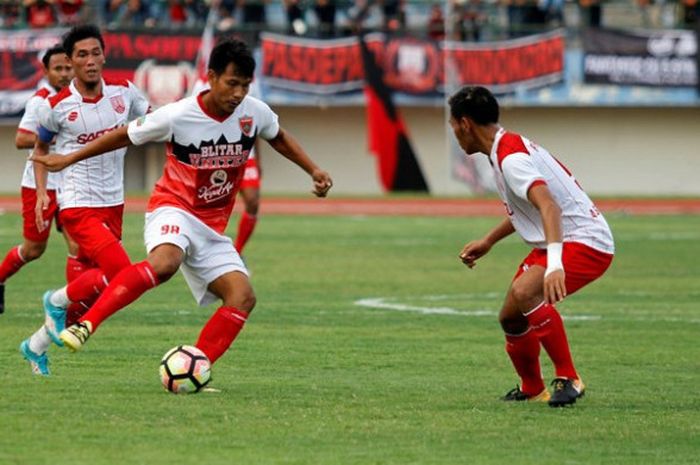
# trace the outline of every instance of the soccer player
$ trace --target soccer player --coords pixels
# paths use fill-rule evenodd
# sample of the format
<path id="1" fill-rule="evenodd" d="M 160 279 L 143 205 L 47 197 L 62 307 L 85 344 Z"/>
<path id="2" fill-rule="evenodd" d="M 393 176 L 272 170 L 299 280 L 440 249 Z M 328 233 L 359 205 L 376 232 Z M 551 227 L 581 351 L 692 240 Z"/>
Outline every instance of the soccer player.
<path id="1" fill-rule="evenodd" d="M 65 328 L 67 309 L 73 304 L 83 303 L 86 309 L 117 273 L 131 264 L 128 256 L 121 244 L 123 205 L 124 201 L 123 176 L 124 148 L 117 148 L 96 159 L 77 163 L 61 173 L 58 192 L 59 217 L 64 228 L 78 245 L 80 258 L 93 266 L 60 290 L 47 292 L 43 298 L 46 317 L 46 331 L 38 330 L 22 348 L 23 356 L 38 366 L 42 374 L 48 374 L 48 358 L 46 353 L 51 341 L 62 347 L 58 334 Z M 135 86 L 127 81 L 105 81 L 102 77 L 102 69 L 105 62 L 104 41 L 98 28 L 91 25 L 75 26 L 64 36 L 63 46 L 73 66 L 75 77 L 62 91 L 44 101 L 38 111 L 40 127 L 32 158 L 39 159 L 48 155 L 50 141 L 55 140 L 55 152 L 65 154 L 78 150 L 101 135 L 125 126 L 130 120 L 148 113 L 149 103 Z M 50 204 L 46 189 L 46 172 L 41 164 L 35 163 L 37 190 L 36 218 L 38 229 L 43 230 L 43 212 Z"/>
<path id="2" fill-rule="evenodd" d="M 516 231 L 533 250 L 523 261 L 513 279 L 499 315 L 499 320 L 505 334 L 506 350 L 523 385 L 508 392 L 503 399 L 507 401 L 542 401 L 554 407 L 572 404 L 584 394 L 585 387 L 574 365 L 561 316 L 554 305 L 601 276 L 611 264 L 614 252 L 613 237 L 606 221 L 569 171 L 546 150 L 520 135 L 499 127 L 499 106 L 493 95 L 484 87 L 464 87 L 449 99 L 452 129 L 461 147 L 468 155 L 482 153 L 486 155 L 493 169 L 499 194 L 505 205 L 508 217 L 482 238 L 466 244 L 460 254 L 461 261 L 471 269 L 500 240 Z M 552 395 L 544 385 L 539 362 L 540 346 L 544 347 L 555 368 Z"/>
<path id="3" fill-rule="evenodd" d="M 196 345 L 214 363 L 231 345 L 246 321 L 256 302 L 246 268 L 230 239 L 224 234 L 244 173 L 245 165 L 257 137 L 265 139 L 278 152 L 299 166 L 312 177 L 315 196 L 324 197 L 333 184 L 330 176 L 313 162 L 294 138 L 278 124 L 278 117 L 265 103 L 246 94 L 253 77 L 255 62 L 248 47 L 238 40 L 228 39 L 216 45 L 211 52 L 207 73 L 210 90 L 163 107 L 123 127 L 102 136 L 80 150 L 66 156 L 52 155 L 40 161 L 52 170 L 131 144 L 141 144 L 152 141 L 166 142 L 167 157 L 163 175 L 154 188 L 147 210 L 144 236 L 148 255 L 146 260 L 122 270 L 78 323 L 67 328 L 59 336 L 72 351 L 80 349 L 106 318 L 135 300 L 148 290 L 168 280 L 181 269 L 195 299 L 202 306 L 219 299 L 222 303 L 202 329 Z"/>
<path id="4" fill-rule="evenodd" d="M 23 216 L 23 243 L 11 248 L 0 265 L 0 313 L 4 313 L 4 296 L 5 282 L 26 264 L 42 256 L 46 248 L 52 221 L 57 216 L 56 189 L 58 174 L 50 175 L 47 182 L 47 194 L 50 202 L 42 214 L 44 229 L 40 231 L 36 225 L 34 208 L 36 204 L 36 187 L 32 161 L 27 161 L 21 183 L 22 212 Z M 15 141 L 17 149 L 28 149 L 34 147 L 39 126 L 37 110 L 42 101 L 53 95 L 69 84 L 73 76 L 72 67 L 62 46 L 55 46 L 45 52 L 42 58 L 43 70 L 48 84 L 40 88 L 27 102 L 24 114 L 17 129 Z M 69 282 L 82 266 L 76 259 L 78 247 L 64 232 L 65 239 L 68 246 L 68 255 L 66 269 L 67 279 Z"/>

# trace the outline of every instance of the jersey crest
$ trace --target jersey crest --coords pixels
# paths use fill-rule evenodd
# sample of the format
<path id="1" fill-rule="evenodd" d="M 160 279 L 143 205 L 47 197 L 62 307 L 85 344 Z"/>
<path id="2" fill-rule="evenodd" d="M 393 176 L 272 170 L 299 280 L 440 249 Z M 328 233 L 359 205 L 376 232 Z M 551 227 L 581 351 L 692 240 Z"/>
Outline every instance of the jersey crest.
<path id="1" fill-rule="evenodd" d="M 122 114 L 126 110 L 126 106 L 123 98 L 121 95 L 117 95 L 119 96 L 110 97 L 110 102 L 115 112 Z"/>
<path id="2" fill-rule="evenodd" d="M 253 125 L 253 117 L 251 116 L 245 115 L 239 118 L 239 125 L 242 132 L 245 136 L 250 136 L 251 134 L 252 129 Z"/>

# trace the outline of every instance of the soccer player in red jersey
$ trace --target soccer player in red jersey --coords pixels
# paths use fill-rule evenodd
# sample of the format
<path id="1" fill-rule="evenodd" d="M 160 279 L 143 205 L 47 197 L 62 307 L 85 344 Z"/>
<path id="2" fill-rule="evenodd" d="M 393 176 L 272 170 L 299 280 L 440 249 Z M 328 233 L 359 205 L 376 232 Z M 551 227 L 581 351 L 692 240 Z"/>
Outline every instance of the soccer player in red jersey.
<path id="1" fill-rule="evenodd" d="M 572 404 L 584 394 L 585 387 L 574 365 L 562 319 L 554 305 L 602 275 L 613 260 L 614 246 L 612 234 L 606 221 L 569 171 L 546 150 L 522 136 L 508 131 L 499 126 L 499 106 L 493 95 L 484 87 L 464 87 L 449 99 L 452 129 L 461 147 L 468 155 L 481 153 L 487 156 L 493 169 L 499 194 L 505 205 L 508 217 L 482 238 L 466 244 L 459 255 L 462 262 L 470 268 L 500 240 L 516 231 L 533 250 L 523 261 L 514 277 L 499 316 L 506 340 L 506 350 L 523 385 L 508 392 L 503 401 L 545 401 L 554 407 Z M 544 347 L 555 368 L 552 394 L 545 388 L 539 362 L 540 346 Z"/>
<path id="2" fill-rule="evenodd" d="M 52 173 L 47 182 L 47 194 L 50 200 L 48 207 L 42 212 L 43 230 L 39 231 L 35 222 L 36 186 L 32 161 L 27 161 L 21 183 L 21 190 L 23 221 L 23 243 L 10 249 L 0 264 L 0 313 L 4 312 L 4 298 L 5 282 L 26 264 L 42 256 L 46 248 L 52 222 L 57 215 L 56 190 L 58 175 Z M 37 111 L 42 101 L 55 94 L 70 83 L 73 76 L 72 67 L 62 46 L 55 46 L 44 53 L 42 60 L 47 85 L 41 87 L 28 101 L 16 133 L 15 144 L 18 149 L 29 149 L 35 146 L 39 124 Z M 69 251 L 66 270 L 68 281 L 74 274 L 70 272 L 76 265 L 80 265 L 75 258 L 79 247 L 63 232 Z"/>
<path id="3" fill-rule="evenodd" d="M 106 318 L 135 300 L 148 290 L 166 281 L 180 268 L 198 304 L 204 305 L 220 299 L 222 303 L 201 331 L 196 345 L 214 363 L 228 348 L 241 330 L 256 302 L 246 268 L 230 239 L 224 235 L 244 173 L 246 163 L 257 137 L 267 140 L 274 149 L 307 172 L 313 180 L 315 196 L 324 197 L 332 186 L 331 177 L 313 162 L 294 138 L 278 124 L 278 117 L 264 102 L 247 95 L 256 63 L 244 42 L 230 39 L 217 44 L 212 50 L 207 75 L 211 89 L 163 107 L 150 114 L 99 138 L 82 149 L 64 157 L 53 155 L 40 161 L 52 170 L 128 145 L 155 141 L 166 142 L 167 157 L 163 175 L 156 185 L 149 201 L 145 223 L 146 260 L 122 270 L 78 323 L 67 328 L 61 334 L 61 339 L 72 350 L 80 349 Z"/>
<path id="4" fill-rule="evenodd" d="M 98 160 L 86 160 L 75 164 L 60 173 L 57 198 L 61 223 L 68 234 L 79 245 L 79 258 L 92 267 L 60 290 L 46 292 L 43 300 L 46 317 L 45 325 L 49 338 L 59 346 L 63 344 L 57 335 L 64 329 L 68 310 L 78 310 L 81 302 L 87 308 L 111 279 L 121 270 L 131 264 L 128 256 L 121 244 L 123 204 L 124 200 L 123 175 L 124 148 L 112 150 Z M 102 69 L 105 62 L 104 41 L 98 28 L 90 25 L 73 27 L 64 37 L 63 46 L 72 64 L 75 77 L 62 91 L 44 101 L 39 109 L 39 131 L 33 154 L 35 160 L 48 155 L 50 142 L 55 140 L 55 151 L 60 154 L 66 154 L 79 149 L 103 134 L 124 126 L 130 121 L 147 113 L 150 104 L 135 86 L 127 81 L 105 81 L 102 77 Z M 35 213 L 38 230 L 44 230 L 43 216 L 50 203 L 46 188 L 47 173 L 41 164 L 35 163 L 37 198 Z M 31 350 L 23 353 L 30 361 L 44 359 L 49 343 L 44 339 L 29 344 Z"/>

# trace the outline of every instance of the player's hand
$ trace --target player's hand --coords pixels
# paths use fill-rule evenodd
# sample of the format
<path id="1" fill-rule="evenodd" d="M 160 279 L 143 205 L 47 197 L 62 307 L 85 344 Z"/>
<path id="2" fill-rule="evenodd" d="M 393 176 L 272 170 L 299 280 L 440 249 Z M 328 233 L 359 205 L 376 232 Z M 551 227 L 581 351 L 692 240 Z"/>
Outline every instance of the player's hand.
<path id="1" fill-rule="evenodd" d="M 314 184 L 314 188 L 313 193 L 318 197 L 325 197 L 332 186 L 333 185 L 332 180 L 327 172 L 321 170 L 317 170 L 313 172 L 312 177 Z"/>
<path id="2" fill-rule="evenodd" d="M 563 269 L 558 269 L 544 275 L 544 293 L 545 301 L 549 304 L 555 304 L 563 300 L 566 296 L 565 273 Z"/>
<path id="3" fill-rule="evenodd" d="M 49 154 L 47 155 L 38 157 L 34 155 L 29 156 L 29 160 L 39 163 L 45 167 L 49 172 L 57 172 L 62 170 L 70 165 L 70 157 L 56 154 Z"/>
<path id="4" fill-rule="evenodd" d="M 51 201 L 48 195 L 44 192 L 44 194 L 37 192 L 37 198 L 35 208 L 35 221 L 38 231 L 41 232 L 47 227 L 48 222 L 44 220 L 44 212 L 49 208 Z"/>
<path id="5" fill-rule="evenodd" d="M 487 241 L 482 239 L 482 240 L 471 241 L 464 246 L 459 256 L 463 263 L 470 268 L 476 267 L 476 261 L 487 253 L 490 249 L 492 245 Z"/>

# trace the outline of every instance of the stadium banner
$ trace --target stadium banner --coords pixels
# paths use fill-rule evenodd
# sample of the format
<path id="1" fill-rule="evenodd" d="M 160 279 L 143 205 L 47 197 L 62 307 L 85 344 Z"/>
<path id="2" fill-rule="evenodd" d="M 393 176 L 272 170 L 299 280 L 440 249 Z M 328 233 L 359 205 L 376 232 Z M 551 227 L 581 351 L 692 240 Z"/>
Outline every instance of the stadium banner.
<path id="1" fill-rule="evenodd" d="M 460 83 L 486 85 L 498 93 L 512 92 L 516 89 L 529 88 L 551 84 L 562 80 L 564 72 L 564 36 L 561 30 L 519 39 L 489 43 L 436 42 L 410 37 L 391 37 L 380 34 L 370 34 L 365 37 L 366 44 L 383 70 L 385 83 L 395 92 L 415 97 L 443 98 L 445 94 L 445 61 L 456 72 Z M 320 95 L 358 93 L 362 91 L 364 79 L 359 45 L 356 37 L 329 40 L 307 39 L 269 33 L 264 33 L 261 39 L 261 71 L 264 85 L 275 90 Z"/>
<path id="2" fill-rule="evenodd" d="M 37 30 L 33 29 L 13 31 L 0 30 L 0 79 L 0 117 L 17 116 L 23 111 L 26 102 L 39 86 L 43 79 L 43 66 L 41 62 L 42 52 L 60 42 L 63 29 Z"/>
<path id="3" fill-rule="evenodd" d="M 595 84 L 631 85 L 661 87 L 696 87 L 698 83 L 698 46 L 696 32 L 689 30 L 638 30 L 630 31 L 606 29 L 588 29 L 583 32 L 584 58 L 584 82 Z"/>

